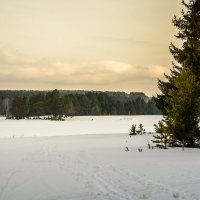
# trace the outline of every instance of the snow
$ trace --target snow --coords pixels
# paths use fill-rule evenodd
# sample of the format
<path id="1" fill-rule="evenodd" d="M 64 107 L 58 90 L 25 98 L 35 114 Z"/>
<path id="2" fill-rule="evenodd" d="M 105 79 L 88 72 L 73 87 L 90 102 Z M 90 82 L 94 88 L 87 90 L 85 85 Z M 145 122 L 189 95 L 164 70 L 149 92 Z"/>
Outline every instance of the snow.
<path id="1" fill-rule="evenodd" d="M 162 116 L 113 116 L 93 117 L 79 117 L 69 118 L 64 122 L 37 120 L 0 120 L 0 200 L 139 200 L 143 199 L 156 200 L 172 200 L 177 199 L 192 200 L 196 200 L 200 199 L 200 153 L 199 149 L 187 149 L 183 151 L 179 148 L 171 148 L 167 150 L 153 149 L 148 149 L 147 144 L 152 140 L 152 134 L 147 134 L 139 136 L 128 136 L 132 123 L 138 124 L 142 123 L 147 132 L 153 132 L 153 124 L 159 120 Z M 129 147 L 130 151 L 125 151 L 125 146 Z M 143 152 L 138 152 L 138 148 L 142 148 Z"/>
<path id="2" fill-rule="evenodd" d="M 0 129 L 1 130 L 0 138 L 4 137 L 31 137 L 40 136 L 71 135 L 94 134 L 109 134 L 124 133 L 126 134 L 130 132 L 131 126 L 133 123 L 139 125 L 141 122 L 146 130 L 146 131 L 153 132 L 154 130 L 153 124 L 157 123 L 162 117 L 157 115 L 151 116 L 146 116 L 142 115 L 140 116 L 91 116 L 69 117 L 64 121 L 39 120 L 0 120 Z"/>

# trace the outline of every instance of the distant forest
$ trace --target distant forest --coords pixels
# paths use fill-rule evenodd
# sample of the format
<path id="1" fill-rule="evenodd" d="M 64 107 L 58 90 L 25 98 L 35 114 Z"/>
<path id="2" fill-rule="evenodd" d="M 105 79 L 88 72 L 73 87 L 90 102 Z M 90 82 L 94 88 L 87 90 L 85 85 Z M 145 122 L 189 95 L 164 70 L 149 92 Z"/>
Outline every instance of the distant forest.
<path id="1" fill-rule="evenodd" d="M 157 115 L 162 113 L 157 108 L 153 99 L 148 97 L 143 93 L 137 92 L 133 92 L 129 94 L 122 92 L 110 92 L 88 91 L 81 91 L 59 90 L 48 91 L 6 90 L 0 90 L 0 115 L 6 116 L 7 118 L 20 119 L 32 117 L 37 118 L 40 116 L 49 116 L 46 118 L 56 119 L 60 119 L 64 116 L 71 116 L 104 115 Z"/>

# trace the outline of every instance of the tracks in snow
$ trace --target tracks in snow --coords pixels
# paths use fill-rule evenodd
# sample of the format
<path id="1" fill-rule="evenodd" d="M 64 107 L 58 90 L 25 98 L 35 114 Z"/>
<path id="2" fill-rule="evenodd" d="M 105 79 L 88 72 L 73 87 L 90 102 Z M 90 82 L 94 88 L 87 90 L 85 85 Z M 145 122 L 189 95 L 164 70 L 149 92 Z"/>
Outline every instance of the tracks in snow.
<path id="1" fill-rule="evenodd" d="M 82 181 L 85 183 L 85 188 L 91 187 L 91 196 L 95 199 L 120 200 L 128 200 L 147 199 L 151 200 L 158 199 L 161 195 L 163 200 L 165 199 L 168 200 L 172 199 L 185 200 L 189 199 L 192 200 L 200 200 L 198 197 L 185 191 L 176 190 L 168 185 L 162 184 L 137 175 L 137 172 L 129 171 L 124 168 L 120 168 L 111 164 L 101 163 L 96 160 L 96 157 L 91 155 L 90 152 L 83 151 L 77 152 L 73 155 L 69 154 L 69 155 L 61 153 L 58 148 L 54 148 L 57 152 L 57 157 L 59 158 L 57 163 L 62 170 L 70 171 L 70 170 L 77 182 Z"/>
<path id="2" fill-rule="evenodd" d="M 59 168 L 61 170 L 71 174 L 71 175 L 78 184 L 83 183 L 83 190 L 89 191 L 90 199 L 103 200 L 138 200 L 145 199 L 154 200 L 158 199 L 169 200 L 176 200 L 174 199 L 183 200 L 200 200 L 200 198 L 188 192 L 173 188 L 171 186 L 162 184 L 138 175 L 137 176 L 137 172 L 127 170 L 125 167 L 121 168 L 110 163 L 99 160 L 90 152 L 84 150 L 80 151 L 66 152 L 58 146 L 46 144 L 44 143 L 41 148 L 39 157 L 38 162 L 44 162 L 50 166 L 56 164 Z"/>

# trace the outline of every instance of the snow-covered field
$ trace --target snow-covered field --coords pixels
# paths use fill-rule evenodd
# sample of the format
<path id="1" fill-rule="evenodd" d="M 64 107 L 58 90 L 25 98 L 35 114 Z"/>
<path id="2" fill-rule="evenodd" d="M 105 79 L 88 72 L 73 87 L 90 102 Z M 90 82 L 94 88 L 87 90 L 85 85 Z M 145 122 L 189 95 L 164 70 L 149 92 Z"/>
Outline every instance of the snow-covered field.
<path id="1" fill-rule="evenodd" d="M 0 118 L 0 130 L 2 130 L 0 134 L 0 138 L 5 137 L 20 137 L 53 136 L 73 135 L 94 134 L 111 134 L 122 133 L 129 134 L 132 123 L 139 125 L 139 123 L 142 123 L 147 132 L 148 131 L 153 132 L 154 130 L 153 124 L 157 123 L 161 118 L 161 116 L 150 116 L 152 115 L 146 116 L 139 116 L 88 116 L 72 117 L 74 118 L 69 117 L 64 121 L 37 120 L 5 120 L 5 118 Z"/>
<path id="2" fill-rule="evenodd" d="M 23 120 L 17 121 L 0 119 L 0 200 L 111 200 L 137 200 L 141 199 L 158 200 L 169 200 L 173 199 L 196 200 L 200 199 L 200 149 L 187 149 L 183 151 L 179 148 L 173 148 L 166 150 L 153 149 L 149 150 L 146 144 L 151 141 L 152 134 L 130 137 L 128 135 L 131 125 L 142 123 L 147 132 L 153 132 L 153 124 L 159 120 L 161 116 L 104 116 L 100 117 L 79 117 L 69 118 L 65 121 Z M 128 152 L 124 151 L 126 146 L 131 150 Z M 138 148 L 142 148 L 143 152 L 138 152 Z"/>

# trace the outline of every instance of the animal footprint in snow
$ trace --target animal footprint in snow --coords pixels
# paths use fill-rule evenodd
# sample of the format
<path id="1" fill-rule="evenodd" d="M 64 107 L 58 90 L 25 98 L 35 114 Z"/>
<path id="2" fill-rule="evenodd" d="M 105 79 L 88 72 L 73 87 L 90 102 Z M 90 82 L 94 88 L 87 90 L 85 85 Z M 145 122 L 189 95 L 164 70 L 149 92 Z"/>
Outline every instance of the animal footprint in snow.
<path id="1" fill-rule="evenodd" d="M 175 198 L 179 198 L 180 194 L 179 196 L 179 193 L 173 193 L 173 197 Z"/>
<path id="2" fill-rule="evenodd" d="M 125 192 L 129 191 L 125 188 L 125 189 L 122 190 Z"/>
<path id="3" fill-rule="evenodd" d="M 150 194 L 142 194 L 140 197 L 140 199 L 148 199 L 150 196 Z"/>
<path id="4" fill-rule="evenodd" d="M 71 174 L 74 175 L 75 175 L 75 172 L 73 170 Z"/>
<path id="5" fill-rule="evenodd" d="M 79 177 L 80 176 L 80 172 L 77 172 L 76 175 L 77 176 Z"/>

